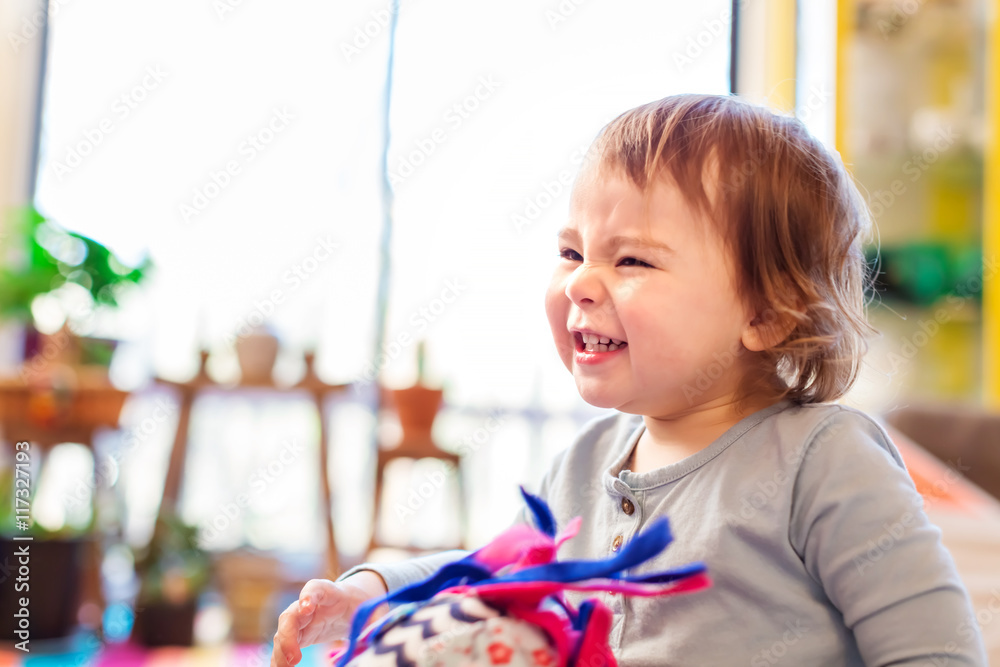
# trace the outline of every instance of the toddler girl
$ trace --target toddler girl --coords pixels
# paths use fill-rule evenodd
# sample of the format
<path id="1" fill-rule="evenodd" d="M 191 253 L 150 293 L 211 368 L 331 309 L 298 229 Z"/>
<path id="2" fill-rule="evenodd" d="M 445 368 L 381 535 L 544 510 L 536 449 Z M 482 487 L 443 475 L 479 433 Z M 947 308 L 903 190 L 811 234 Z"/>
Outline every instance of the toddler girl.
<path id="1" fill-rule="evenodd" d="M 714 586 L 698 593 L 668 598 L 628 598 L 606 594 L 602 600 L 615 613 L 609 643 L 623 667 L 662 665 L 986 665 L 969 598 L 896 449 L 880 426 L 863 412 L 832 403 L 853 385 L 866 348 L 864 239 L 871 225 L 867 206 L 841 164 L 798 121 L 726 96 L 680 95 L 641 106 L 616 118 L 599 135 L 572 192 L 569 220 L 558 236 L 558 263 L 545 301 L 556 349 L 586 402 L 615 412 L 591 422 L 546 473 L 539 490 L 561 526 L 581 515 L 580 533 L 559 552 L 560 559 L 597 559 L 615 553 L 652 520 L 667 515 L 676 540 L 667 551 L 636 569 L 636 574 L 704 561 Z M 449 552 L 393 565 L 366 565 L 347 572 L 337 583 L 313 579 L 279 619 L 272 665 L 296 664 L 301 646 L 342 636 L 359 602 L 420 580 L 463 553 Z M 566 594 L 577 605 L 585 594 Z"/>

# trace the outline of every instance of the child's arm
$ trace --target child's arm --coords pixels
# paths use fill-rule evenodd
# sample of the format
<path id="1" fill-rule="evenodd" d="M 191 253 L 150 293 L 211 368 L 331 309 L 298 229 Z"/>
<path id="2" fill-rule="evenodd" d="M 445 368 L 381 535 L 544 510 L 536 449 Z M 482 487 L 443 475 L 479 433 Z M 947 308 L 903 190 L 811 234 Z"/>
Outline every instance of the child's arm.
<path id="1" fill-rule="evenodd" d="M 334 582 L 327 580 L 310 580 L 300 593 L 299 598 L 280 615 L 271 662 L 272 667 L 285 667 L 297 664 L 301 659 L 301 647 L 346 637 L 355 611 L 362 602 L 427 579 L 445 565 L 465 557 L 472 552 L 462 550 L 450 550 L 393 563 L 365 563 L 354 567 L 343 574 Z M 529 522 L 527 509 L 523 507 L 516 515 L 513 524 Z M 383 606 L 371 617 L 372 621 L 383 615 L 389 607 Z M 548 473 L 542 483 L 541 496 L 547 486 Z"/>
<path id="2" fill-rule="evenodd" d="M 881 428 L 869 418 L 854 411 L 842 410 L 820 428 L 806 451 L 795 482 L 790 539 L 812 576 L 820 583 L 833 604 L 842 612 L 846 626 L 853 631 L 866 665 L 987 665 L 985 651 L 969 598 L 950 555 L 941 542 L 939 529 L 930 523 L 923 510 L 923 503 L 904 467 L 901 457 Z"/>
<path id="3" fill-rule="evenodd" d="M 365 563 L 352 568 L 339 577 L 337 581 L 340 582 L 359 573 L 367 572 L 376 574 L 382 580 L 388 592 L 392 592 L 408 585 L 422 581 L 433 574 L 444 565 L 464 558 L 472 552 L 461 550 L 450 550 L 391 563 Z"/>
<path id="4" fill-rule="evenodd" d="M 310 580 L 303 588 L 298 598 L 280 615 L 277 630 L 274 638 L 271 667 L 285 667 L 297 664 L 302 658 L 301 647 L 343 638 L 347 635 L 355 610 L 366 600 L 384 595 L 386 591 L 384 582 L 374 572 L 362 571 L 342 581 L 335 582 L 319 579 Z M 373 613 L 372 620 L 383 615 L 387 609 L 379 608 Z"/>
<path id="5" fill-rule="evenodd" d="M 465 556 L 469 552 L 452 550 L 390 564 L 364 564 L 351 569 L 339 577 L 335 582 L 323 579 L 310 580 L 303 588 L 298 599 L 280 615 L 274 642 L 271 663 L 272 667 L 286 667 L 297 664 L 302 658 L 301 648 L 310 645 L 345 638 L 349 631 L 354 612 L 366 600 L 379 597 L 406 585 L 425 579 L 444 565 Z M 369 620 L 374 621 L 388 610 L 388 605 L 382 605 Z"/>
<path id="6" fill-rule="evenodd" d="M 339 577 L 337 581 L 342 581 L 358 573 L 369 571 L 378 575 L 390 592 L 421 581 L 429 577 L 446 564 L 459 560 L 469 555 L 472 551 L 460 550 L 456 549 L 391 563 L 364 563 L 352 568 Z M 526 507 L 522 507 L 516 514 L 512 524 L 523 523 L 530 523 L 529 513 Z M 543 493 L 545 485 L 543 482 Z"/>
<path id="7" fill-rule="evenodd" d="M 451 550 L 394 563 L 364 563 L 348 570 L 337 581 L 343 581 L 359 572 L 370 571 L 377 574 L 390 592 L 421 581 L 429 577 L 445 565 L 463 558 L 472 552 L 462 550 Z M 541 481 L 539 491 L 535 494 L 545 500 L 552 474 L 558 467 L 566 452 L 565 450 L 557 455 Z M 530 513 L 527 507 L 522 505 L 517 512 L 511 525 L 520 523 L 531 524 Z"/>

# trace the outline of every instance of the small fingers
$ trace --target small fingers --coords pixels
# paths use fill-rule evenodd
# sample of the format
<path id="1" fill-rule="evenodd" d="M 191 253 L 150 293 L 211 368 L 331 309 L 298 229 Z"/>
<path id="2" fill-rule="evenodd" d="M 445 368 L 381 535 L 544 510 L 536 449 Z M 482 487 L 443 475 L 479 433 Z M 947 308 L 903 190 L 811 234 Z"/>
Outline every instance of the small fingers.
<path id="1" fill-rule="evenodd" d="M 311 615 L 315 609 L 325 603 L 329 603 L 332 598 L 332 594 L 336 589 L 336 584 L 329 580 L 323 579 L 311 579 L 303 587 L 299 596 L 299 609 L 303 615 Z"/>
<path id="2" fill-rule="evenodd" d="M 288 662 L 287 658 L 280 648 L 276 636 L 270 663 L 270 667 L 291 667 L 291 663 Z"/>
<path id="3" fill-rule="evenodd" d="M 287 609 L 279 615 L 278 626 L 274 639 L 274 646 L 272 654 L 272 667 L 290 667 L 297 664 L 301 659 L 301 652 L 299 646 L 299 633 L 304 620 L 298 601 L 291 603 Z"/>

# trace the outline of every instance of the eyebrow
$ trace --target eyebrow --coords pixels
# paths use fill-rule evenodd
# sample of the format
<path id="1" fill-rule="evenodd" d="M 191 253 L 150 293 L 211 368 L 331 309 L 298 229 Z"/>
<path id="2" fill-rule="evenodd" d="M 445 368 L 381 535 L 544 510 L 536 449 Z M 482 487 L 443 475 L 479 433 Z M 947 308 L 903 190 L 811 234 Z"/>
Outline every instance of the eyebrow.
<path id="1" fill-rule="evenodd" d="M 616 235 L 607 239 L 608 244 L 612 250 L 617 250 L 624 245 L 630 245 L 645 249 L 657 250 L 671 254 L 675 251 L 668 245 L 652 239 L 635 237 L 620 235 Z M 562 228 L 557 234 L 557 239 L 561 240 L 565 239 L 573 242 L 580 243 L 580 238 L 578 232 L 572 228 Z"/>

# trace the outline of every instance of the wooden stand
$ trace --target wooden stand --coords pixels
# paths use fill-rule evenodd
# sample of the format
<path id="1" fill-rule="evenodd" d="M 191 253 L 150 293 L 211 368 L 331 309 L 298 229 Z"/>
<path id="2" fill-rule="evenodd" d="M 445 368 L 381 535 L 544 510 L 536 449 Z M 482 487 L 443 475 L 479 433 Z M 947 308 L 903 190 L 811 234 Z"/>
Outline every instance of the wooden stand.
<path id="1" fill-rule="evenodd" d="M 321 513 L 326 529 L 327 577 L 333 579 L 341 574 L 331 511 L 331 487 L 328 475 L 328 457 L 327 446 L 329 429 L 324 405 L 326 396 L 345 390 L 350 385 L 330 385 L 321 381 L 315 374 L 313 353 L 305 353 L 306 374 L 299 383 L 291 387 L 279 387 L 271 381 L 242 382 L 234 386 L 222 385 L 215 382 L 206 374 L 206 363 L 209 355 L 208 351 L 200 351 L 199 373 L 191 380 L 183 383 L 157 378 L 158 383 L 174 388 L 180 395 L 179 421 L 171 453 L 164 487 L 161 511 L 175 509 L 179 497 L 185 465 L 192 407 L 198 395 L 204 390 L 230 391 L 258 390 L 284 393 L 305 391 L 311 395 L 320 417 L 320 437 L 318 462 L 320 474 L 322 498 Z"/>
<path id="2" fill-rule="evenodd" d="M 378 446 L 374 499 L 374 522 L 369 550 L 384 547 L 398 548 L 398 545 L 385 544 L 379 539 L 378 532 L 385 468 L 392 461 L 399 459 L 417 460 L 427 458 L 438 459 L 454 466 L 460 495 L 464 495 L 464 485 L 461 472 L 460 457 L 456 454 L 441 450 L 434 441 L 431 433 L 434 420 L 442 402 L 443 392 L 439 389 L 432 389 L 418 384 L 409 388 L 397 390 L 383 390 L 383 403 L 393 405 L 399 417 L 403 433 L 401 440 L 396 446 L 389 448 Z M 464 538 L 466 518 L 464 503 L 460 502 L 457 509 L 462 533 L 462 544 L 456 545 L 460 548 L 464 546 Z"/>

